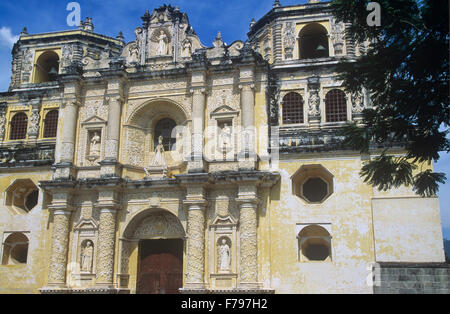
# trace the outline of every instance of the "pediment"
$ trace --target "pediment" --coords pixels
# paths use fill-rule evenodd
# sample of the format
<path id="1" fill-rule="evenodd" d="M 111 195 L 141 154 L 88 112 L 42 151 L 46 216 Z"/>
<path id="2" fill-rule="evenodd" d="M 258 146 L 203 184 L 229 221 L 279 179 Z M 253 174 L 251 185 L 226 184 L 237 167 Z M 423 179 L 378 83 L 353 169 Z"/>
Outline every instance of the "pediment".
<path id="1" fill-rule="evenodd" d="M 93 124 L 98 125 L 102 125 L 108 123 L 103 119 L 101 118 L 96 115 L 90 117 L 81 123 L 83 124 L 81 125 L 91 125 Z"/>
<path id="2" fill-rule="evenodd" d="M 236 225 L 237 223 L 237 222 L 233 217 L 229 215 L 225 217 L 224 217 L 217 215 L 213 221 L 212 226 L 223 225 Z"/>
<path id="3" fill-rule="evenodd" d="M 230 107 L 226 105 L 222 105 L 216 109 L 211 113 L 212 116 L 223 115 L 237 115 L 238 113 L 239 112 Z"/>
<path id="4" fill-rule="evenodd" d="M 94 220 L 90 219 L 89 220 L 85 219 L 81 219 L 74 227 L 74 230 L 97 230 L 98 228 L 98 227 Z"/>

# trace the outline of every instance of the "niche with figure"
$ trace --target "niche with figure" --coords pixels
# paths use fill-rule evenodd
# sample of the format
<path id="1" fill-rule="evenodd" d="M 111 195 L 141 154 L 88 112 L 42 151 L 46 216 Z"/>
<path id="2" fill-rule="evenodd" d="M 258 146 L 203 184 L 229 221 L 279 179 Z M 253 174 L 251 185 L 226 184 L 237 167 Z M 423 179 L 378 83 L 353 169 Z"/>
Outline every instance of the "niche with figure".
<path id="1" fill-rule="evenodd" d="M 230 273 L 232 264 L 232 252 L 231 248 L 232 244 L 230 238 L 226 237 L 220 237 L 217 242 L 217 272 L 220 273 Z"/>

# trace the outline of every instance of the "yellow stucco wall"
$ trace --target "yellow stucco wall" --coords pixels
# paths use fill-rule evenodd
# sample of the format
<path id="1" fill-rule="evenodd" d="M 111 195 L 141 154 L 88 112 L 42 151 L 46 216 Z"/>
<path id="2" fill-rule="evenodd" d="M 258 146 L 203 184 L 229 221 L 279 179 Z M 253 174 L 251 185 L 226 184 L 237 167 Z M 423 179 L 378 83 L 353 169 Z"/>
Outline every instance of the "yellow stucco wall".
<path id="1" fill-rule="evenodd" d="M 48 266 L 48 258 L 50 255 L 51 233 L 51 225 L 45 203 L 49 200 L 40 192 L 38 203 L 36 207 L 26 214 L 22 214 L 14 213 L 5 206 L 6 189 L 17 179 L 31 179 L 37 187 L 40 180 L 48 180 L 51 178 L 50 169 L 41 170 L 27 171 L 6 174 L 0 173 L 0 189 L 1 193 L 0 206 L 0 236 L 3 242 L 5 233 L 12 232 L 28 232 L 25 233 L 29 240 L 28 256 L 26 264 L 11 265 L 0 265 L 0 293 L 9 293 L 20 294 L 39 293 L 38 289 L 44 286 L 47 280 Z M 0 254 L 3 258 L 3 244 L 0 249 Z"/>

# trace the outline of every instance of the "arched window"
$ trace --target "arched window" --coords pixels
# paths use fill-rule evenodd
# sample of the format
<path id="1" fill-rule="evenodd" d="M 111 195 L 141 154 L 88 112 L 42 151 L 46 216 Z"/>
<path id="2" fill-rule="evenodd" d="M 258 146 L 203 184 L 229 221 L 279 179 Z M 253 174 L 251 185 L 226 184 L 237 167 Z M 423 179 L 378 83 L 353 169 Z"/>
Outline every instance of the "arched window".
<path id="1" fill-rule="evenodd" d="M 282 108 L 283 124 L 289 124 L 304 123 L 303 108 L 303 101 L 302 96 L 295 92 L 291 92 L 286 95 L 283 99 Z"/>
<path id="2" fill-rule="evenodd" d="M 338 89 L 334 89 L 327 93 L 325 101 L 326 109 L 325 107 L 326 113 L 326 122 L 332 122 L 347 121 L 347 114 L 346 97 L 344 92 Z"/>
<path id="3" fill-rule="evenodd" d="M 308 59 L 328 57 L 329 55 L 328 33 L 325 27 L 317 23 L 311 23 L 302 29 L 299 35 L 299 43 L 300 59 Z"/>
<path id="4" fill-rule="evenodd" d="M 8 265 L 25 264 L 27 263 L 28 249 L 28 243 L 29 243 L 28 239 L 24 234 L 20 233 L 11 233 L 6 239 L 3 244 L 3 250 L 2 265 Z"/>
<path id="5" fill-rule="evenodd" d="M 20 113 L 15 114 L 11 120 L 10 139 L 11 140 L 15 140 L 26 139 L 28 122 L 28 118 L 26 114 L 22 112 Z"/>
<path id="6" fill-rule="evenodd" d="M 44 130 L 43 137 L 46 138 L 54 138 L 57 136 L 58 118 L 59 113 L 58 110 L 52 110 L 46 114 L 44 122 Z"/>
<path id="7" fill-rule="evenodd" d="M 58 76 L 59 70 L 59 57 L 57 53 L 53 51 L 46 51 L 38 58 L 36 64 L 35 63 L 34 83 L 42 83 L 47 82 L 56 81 Z"/>
<path id="8" fill-rule="evenodd" d="M 329 233 L 326 229 L 321 226 L 317 225 L 310 225 L 306 227 L 298 234 L 300 255 L 300 261 L 324 261 L 331 260 L 331 237 Z"/>
<path id="9" fill-rule="evenodd" d="M 173 130 L 174 130 L 176 126 L 176 122 L 173 120 L 169 118 L 164 118 L 157 123 L 155 127 L 154 134 L 154 146 L 155 150 L 157 145 L 159 141 L 159 137 L 162 136 L 163 140 L 164 150 L 167 151 L 172 151 L 176 149 L 176 138 L 174 137 Z"/>

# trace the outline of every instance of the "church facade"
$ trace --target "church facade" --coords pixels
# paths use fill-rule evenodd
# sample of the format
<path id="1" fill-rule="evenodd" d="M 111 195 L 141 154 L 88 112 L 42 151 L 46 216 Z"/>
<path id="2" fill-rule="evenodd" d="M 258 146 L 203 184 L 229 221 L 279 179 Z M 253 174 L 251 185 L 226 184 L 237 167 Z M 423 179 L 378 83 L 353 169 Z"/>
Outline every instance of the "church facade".
<path id="1" fill-rule="evenodd" d="M 373 293 L 379 291 L 399 292 L 385 277 L 373 279 L 377 273 L 391 268 L 429 270 L 448 279 L 450 273 L 445 266 L 438 198 L 420 198 L 407 188 L 380 191 L 364 183 L 358 174 L 363 164 L 385 147 L 373 147 L 367 156 L 343 147 L 338 131 L 347 121 L 361 121 L 361 111 L 371 105 L 367 90 L 353 95 L 346 94 L 333 67 L 343 59 L 354 59 L 365 52 L 365 45 L 352 42 L 345 34 L 346 24 L 335 22 L 327 2 L 311 1 L 307 4 L 283 7 L 276 0 L 273 9 L 258 21 L 252 21 L 247 40 L 225 44 L 219 33 L 210 46 L 203 44 L 190 24 L 187 15 L 177 7 L 165 6 L 146 12 L 135 32 L 135 40 L 127 44 L 121 34 L 114 38 L 95 33 L 92 19 L 86 18 L 77 30 L 31 35 L 24 30 L 13 49 L 12 77 L 9 90 L 0 94 L 0 238 L 0 293 Z M 391 148 L 397 154 L 404 153 L 400 146 Z"/>

